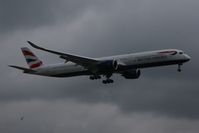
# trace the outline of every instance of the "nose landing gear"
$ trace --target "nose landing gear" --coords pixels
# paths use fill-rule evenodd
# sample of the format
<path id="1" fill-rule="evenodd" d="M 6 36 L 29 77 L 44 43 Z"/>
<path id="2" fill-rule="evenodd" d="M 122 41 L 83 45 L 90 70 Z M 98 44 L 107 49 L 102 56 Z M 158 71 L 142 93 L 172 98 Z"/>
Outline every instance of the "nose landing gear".
<path id="1" fill-rule="evenodd" d="M 182 64 L 178 64 L 178 67 L 177 71 L 179 72 L 183 71 L 181 69 Z"/>

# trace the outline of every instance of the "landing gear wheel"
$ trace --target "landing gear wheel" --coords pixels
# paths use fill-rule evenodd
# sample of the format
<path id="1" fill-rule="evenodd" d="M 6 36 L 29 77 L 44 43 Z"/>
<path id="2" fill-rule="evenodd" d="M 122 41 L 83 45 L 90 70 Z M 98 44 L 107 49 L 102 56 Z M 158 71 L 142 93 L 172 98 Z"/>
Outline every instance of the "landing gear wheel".
<path id="1" fill-rule="evenodd" d="M 109 83 L 113 83 L 114 81 L 111 79 L 109 79 Z"/>
<path id="2" fill-rule="evenodd" d="M 97 79 L 101 79 L 101 76 L 99 75 L 98 74 Z"/>
<path id="3" fill-rule="evenodd" d="M 90 78 L 89 76 L 90 80 L 94 80 L 94 76 L 90 76 Z"/>
<path id="4" fill-rule="evenodd" d="M 105 84 L 113 83 L 114 81 L 111 79 L 110 78 L 112 75 L 112 73 L 110 73 L 106 75 L 103 76 L 106 76 L 106 80 L 103 80 L 102 83 Z"/>
<path id="5" fill-rule="evenodd" d="M 102 82 L 103 84 L 107 84 L 107 80 L 103 80 Z"/>
<path id="6" fill-rule="evenodd" d="M 92 80 L 101 79 L 101 76 L 99 75 L 91 75 L 89 78 Z"/>
<path id="7" fill-rule="evenodd" d="M 111 79 L 105 79 L 107 80 L 103 80 L 102 83 L 105 84 L 113 83 L 114 81 Z"/>

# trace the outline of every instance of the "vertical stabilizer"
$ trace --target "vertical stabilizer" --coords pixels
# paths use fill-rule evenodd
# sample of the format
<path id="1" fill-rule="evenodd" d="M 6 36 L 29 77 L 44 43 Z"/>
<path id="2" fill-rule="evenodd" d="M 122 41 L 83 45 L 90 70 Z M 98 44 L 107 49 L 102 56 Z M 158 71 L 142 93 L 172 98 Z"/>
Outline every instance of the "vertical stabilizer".
<path id="1" fill-rule="evenodd" d="M 30 69 L 35 69 L 40 67 L 41 65 L 42 67 L 43 62 L 40 60 L 39 59 L 29 48 L 25 47 L 21 48 L 23 54 L 26 60 L 27 64 L 28 64 Z"/>

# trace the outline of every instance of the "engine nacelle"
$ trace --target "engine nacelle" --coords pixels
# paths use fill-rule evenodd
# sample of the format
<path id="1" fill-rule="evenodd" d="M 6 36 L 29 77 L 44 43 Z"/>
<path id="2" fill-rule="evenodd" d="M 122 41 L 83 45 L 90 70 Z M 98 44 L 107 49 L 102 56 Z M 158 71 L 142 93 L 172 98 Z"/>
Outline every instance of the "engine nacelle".
<path id="1" fill-rule="evenodd" d="M 123 76 L 127 79 L 135 79 L 139 78 L 140 74 L 141 76 L 141 71 L 137 69 L 131 69 L 133 70 L 129 70 L 122 72 L 122 76 Z"/>
<path id="2" fill-rule="evenodd" d="M 108 72 L 113 71 L 114 71 L 118 69 L 118 62 L 115 60 L 109 60 L 101 62 L 97 65 L 99 71 L 103 72 L 110 71 Z"/>

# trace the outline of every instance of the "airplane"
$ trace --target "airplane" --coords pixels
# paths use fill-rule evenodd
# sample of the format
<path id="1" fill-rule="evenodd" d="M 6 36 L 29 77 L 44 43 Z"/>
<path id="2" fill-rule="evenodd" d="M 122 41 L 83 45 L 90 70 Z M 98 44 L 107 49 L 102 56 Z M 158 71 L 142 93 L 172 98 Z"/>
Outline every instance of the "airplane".
<path id="1" fill-rule="evenodd" d="M 26 61 L 30 68 L 19 67 L 21 66 L 9 65 L 9 66 L 23 71 L 23 73 L 30 74 L 45 76 L 56 77 L 66 77 L 81 76 L 85 75 L 89 76 L 91 80 L 101 79 L 102 76 L 106 78 L 101 82 L 107 84 L 115 82 L 110 78 L 114 74 L 119 74 L 127 79 L 138 79 L 141 74 L 141 69 L 151 67 L 163 66 L 172 65 L 178 65 L 177 71 L 181 72 L 181 67 L 183 63 L 188 62 L 191 58 L 181 50 L 175 49 L 168 49 L 152 51 L 143 52 L 128 54 L 112 56 L 107 57 L 95 58 L 86 57 L 67 53 L 59 52 L 47 49 L 39 46 L 29 41 L 26 41 L 34 48 L 51 53 L 57 55 L 61 58 L 65 60 L 65 62 L 60 64 L 44 65 L 42 61 L 28 48 L 26 47 L 21 48 L 22 52 L 25 57 Z"/>

